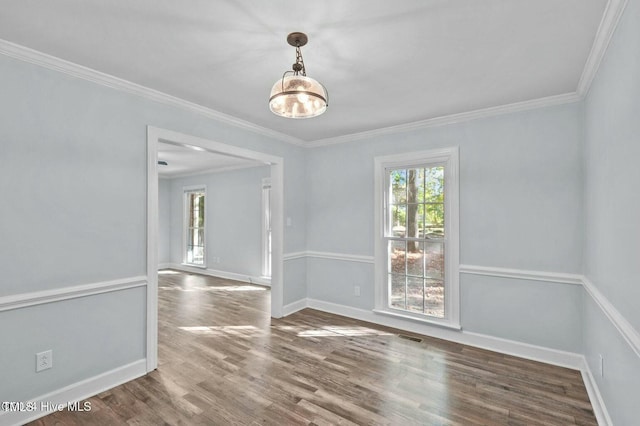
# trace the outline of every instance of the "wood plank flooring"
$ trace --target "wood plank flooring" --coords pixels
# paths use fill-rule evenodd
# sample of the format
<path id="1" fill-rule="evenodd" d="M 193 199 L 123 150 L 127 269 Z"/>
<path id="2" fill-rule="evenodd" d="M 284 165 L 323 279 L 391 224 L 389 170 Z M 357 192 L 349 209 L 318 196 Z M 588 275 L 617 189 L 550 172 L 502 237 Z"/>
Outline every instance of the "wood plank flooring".
<path id="1" fill-rule="evenodd" d="M 159 368 L 151 374 L 102 393 L 91 399 L 92 411 L 71 413 L 65 411 L 49 415 L 32 423 L 36 425 L 349 425 L 357 424 L 421 425 L 595 425 L 596 421 L 579 372 L 422 336 L 408 336 L 400 331 L 308 309 L 279 320 L 269 318 L 270 295 L 268 288 L 193 274 L 165 271 L 159 277 Z"/>

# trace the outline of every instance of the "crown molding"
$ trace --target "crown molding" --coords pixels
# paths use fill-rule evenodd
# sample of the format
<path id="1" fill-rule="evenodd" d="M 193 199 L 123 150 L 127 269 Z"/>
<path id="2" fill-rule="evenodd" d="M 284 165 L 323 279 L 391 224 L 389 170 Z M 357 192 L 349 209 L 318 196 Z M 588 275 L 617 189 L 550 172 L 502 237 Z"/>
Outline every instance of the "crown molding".
<path id="1" fill-rule="evenodd" d="M 131 94 L 166 105 L 179 108 L 227 124 L 284 142 L 299 146 L 305 146 L 304 142 L 300 139 L 257 125 L 250 122 L 185 100 L 99 71 L 58 58 L 5 40 L 0 39 L 0 54 L 56 71 L 67 75 L 85 80 L 126 93 Z"/>
<path id="2" fill-rule="evenodd" d="M 448 125 L 501 115 L 534 109 L 571 103 L 580 101 L 584 98 L 577 93 L 573 92 L 509 104 L 492 107 L 466 112 L 422 120 L 404 124 L 392 126 L 341 136 L 316 140 L 306 143 L 305 146 L 311 148 L 319 147 L 349 142 L 404 132 Z"/>
<path id="3" fill-rule="evenodd" d="M 311 148 L 349 142 L 402 132 L 459 123 L 484 118 L 528 110 L 582 101 L 588 93 L 602 61 L 606 53 L 608 46 L 626 6 L 628 0 L 608 0 L 590 51 L 575 92 L 482 109 L 423 120 L 396 126 L 393 126 L 341 136 L 316 140 L 305 144 L 305 146 Z"/>
<path id="4" fill-rule="evenodd" d="M 0 54 L 31 63 L 124 92 L 132 94 L 161 103 L 179 108 L 268 137 L 298 146 L 313 148 L 349 142 L 392 134 L 447 125 L 534 109 L 582 101 L 588 93 L 619 21 L 629 0 L 608 0 L 596 35 L 575 92 L 541 98 L 427 119 L 414 122 L 329 138 L 307 141 L 251 123 L 247 121 L 110 75 L 4 40 L 0 39 Z"/>
<path id="5" fill-rule="evenodd" d="M 613 35 L 626 6 L 628 0 L 608 0 L 597 32 L 590 52 L 577 87 L 577 93 L 584 98 L 588 93 L 602 61 L 605 55 L 610 42 Z"/>

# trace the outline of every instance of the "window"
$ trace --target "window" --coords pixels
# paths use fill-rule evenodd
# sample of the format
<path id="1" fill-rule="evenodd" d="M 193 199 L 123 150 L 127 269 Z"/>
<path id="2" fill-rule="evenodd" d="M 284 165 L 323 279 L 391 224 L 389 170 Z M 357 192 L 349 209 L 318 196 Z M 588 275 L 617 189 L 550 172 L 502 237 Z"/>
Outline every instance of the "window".
<path id="1" fill-rule="evenodd" d="M 457 148 L 376 158 L 377 181 L 377 229 L 381 230 L 376 246 L 376 274 L 377 286 L 376 310 L 383 313 L 394 314 L 459 328 L 458 277 L 458 173 Z"/>
<path id="2" fill-rule="evenodd" d="M 272 234 L 271 229 L 271 178 L 264 178 L 262 181 L 262 276 L 269 279 L 271 276 L 272 250 L 271 243 Z"/>
<path id="3" fill-rule="evenodd" d="M 203 186 L 193 189 L 185 188 L 184 192 L 185 196 L 185 252 L 184 264 L 199 266 L 203 267 L 206 266 L 205 261 L 205 198 L 206 190 Z"/>

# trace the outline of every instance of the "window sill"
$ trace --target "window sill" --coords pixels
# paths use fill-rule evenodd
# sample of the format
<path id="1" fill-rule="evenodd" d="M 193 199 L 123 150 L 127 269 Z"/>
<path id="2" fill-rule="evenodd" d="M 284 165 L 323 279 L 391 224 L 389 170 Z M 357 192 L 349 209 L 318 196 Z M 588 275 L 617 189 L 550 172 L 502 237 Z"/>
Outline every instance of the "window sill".
<path id="1" fill-rule="evenodd" d="M 431 326 L 436 326 L 459 331 L 463 329 L 458 323 L 430 320 L 426 318 L 422 318 L 394 311 L 378 309 L 373 309 L 374 314 L 378 314 L 391 317 L 423 324 Z"/>

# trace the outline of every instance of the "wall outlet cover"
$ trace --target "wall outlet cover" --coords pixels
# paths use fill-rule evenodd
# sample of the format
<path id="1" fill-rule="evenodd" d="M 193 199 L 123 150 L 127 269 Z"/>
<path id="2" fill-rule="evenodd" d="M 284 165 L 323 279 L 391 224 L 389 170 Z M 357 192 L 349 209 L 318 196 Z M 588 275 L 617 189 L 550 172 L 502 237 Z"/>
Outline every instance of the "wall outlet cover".
<path id="1" fill-rule="evenodd" d="M 52 350 L 48 350 L 36 354 L 36 372 L 39 372 L 48 369 L 52 368 Z"/>

